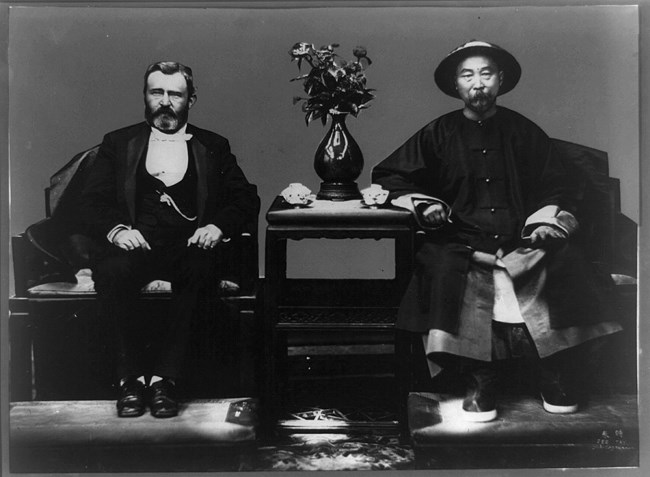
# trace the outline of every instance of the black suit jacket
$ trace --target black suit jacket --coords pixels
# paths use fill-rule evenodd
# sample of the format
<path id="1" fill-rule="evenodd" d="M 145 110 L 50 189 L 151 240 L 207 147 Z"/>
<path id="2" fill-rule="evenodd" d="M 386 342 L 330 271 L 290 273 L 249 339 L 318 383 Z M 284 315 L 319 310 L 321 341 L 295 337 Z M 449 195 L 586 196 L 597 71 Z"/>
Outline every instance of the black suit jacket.
<path id="1" fill-rule="evenodd" d="M 150 126 L 143 122 L 107 134 L 103 140 L 92 168 L 89 172 L 82 190 L 80 209 L 82 217 L 91 235 L 97 239 L 105 238 L 108 232 L 119 224 L 134 225 L 136 218 L 136 172 L 140 161 L 144 160 L 150 134 Z M 186 133 L 194 135 L 188 142 L 197 172 L 197 228 L 211 223 L 220 228 L 227 238 L 239 232 L 247 217 L 257 214 L 260 205 L 255 186 L 249 183 L 230 150 L 228 140 L 217 134 L 188 124 Z"/>

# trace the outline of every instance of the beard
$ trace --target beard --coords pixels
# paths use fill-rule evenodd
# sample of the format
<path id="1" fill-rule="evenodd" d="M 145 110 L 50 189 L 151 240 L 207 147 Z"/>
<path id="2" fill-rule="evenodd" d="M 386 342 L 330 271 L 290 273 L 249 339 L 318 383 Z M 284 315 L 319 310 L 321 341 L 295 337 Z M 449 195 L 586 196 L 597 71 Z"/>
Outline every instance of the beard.
<path id="1" fill-rule="evenodd" d="M 188 117 L 189 108 L 185 107 L 177 113 L 170 106 L 162 106 L 155 110 L 153 110 L 147 106 L 145 109 L 145 118 L 147 123 L 166 133 L 174 133 L 180 129 L 187 121 Z"/>
<path id="2" fill-rule="evenodd" d="M 485 92 L 479 91 L 470 99 L 467 105 L 470 109 L 480 114 L 482 114 L 488 111 L 495 105 L 496 101 L 496 96 Z"/>

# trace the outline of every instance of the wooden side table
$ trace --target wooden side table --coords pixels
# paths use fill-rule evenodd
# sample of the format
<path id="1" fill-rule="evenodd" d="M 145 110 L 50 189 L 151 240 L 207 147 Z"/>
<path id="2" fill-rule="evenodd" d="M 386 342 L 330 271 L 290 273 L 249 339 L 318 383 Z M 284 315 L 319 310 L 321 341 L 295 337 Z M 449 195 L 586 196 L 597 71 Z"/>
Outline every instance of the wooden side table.
<path id="1" fill-rule="evenodd" d="M 363 339 L 371 335 L 383 334 L 395 343 L 395 353 L 399 355 L 400 340 L 395 340 L 395 319 L 398 306 L 412 273 L 414 246 L 414 231 L 410 212 L 390 206 L 370 208 L 358 201 L 333 202 L 329 201 L 316 201 L 308 207 L 295 208 L 277 196 L 267 214 L 266 250 L 265 327 L 265 373 L 264 412 L 274 426 L 284 405 L 283 385 L 286 381 L 287 339 L 297 335 L 334 343 L 351 343 L 357 337 Z M 309 239 L 394 239 L 395 274 L 392 279 L 296 279 L 287 277 L 287 241 Z M 404 410 L 408 389 L 402 389 L 404 405 Z"/>

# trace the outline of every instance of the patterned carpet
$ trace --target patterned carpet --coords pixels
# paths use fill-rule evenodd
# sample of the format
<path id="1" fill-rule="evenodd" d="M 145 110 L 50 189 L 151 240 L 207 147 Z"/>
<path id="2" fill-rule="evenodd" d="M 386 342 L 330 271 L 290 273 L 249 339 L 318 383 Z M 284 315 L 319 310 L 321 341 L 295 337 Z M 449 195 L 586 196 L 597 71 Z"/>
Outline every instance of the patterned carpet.
<path id="1" fill-rule="evenodd" d="M 288 362 L 291 377 L 285 389 L 285 411 L 281 419 L 287 426 L 275 441 L 260 445 L 257 452 L 256 461 L 249 470 L 300 471 L 325 470 L 398 470 L 413 469 L 414 455 L 409 443 L 400 441 L 396 424 L 397 419 L 396 408 L 397 398 L 395 382 L 392 373 L 394 366 L 392 355 L 359 355 L 340 353 L 337 347 L 320 347 L 331 352 L 322 354 L 307 354 L 291 356 Z M 365 423 L 371 425 L 387 425 L 382 430 L 372 429 L 348 431 L 340 428 L 355 423 Z M 328 429 L 328 425 L 338 427 L 338 432 Z M 322 428 L 316 431 L 313 426 Z"/>
<path id="2" fill-rule="evenodd" d="M 273 445 L 261 446 L 257 453 L 257 460 L 249 470 L 297 471 L 328 470 L 401 470 L 412 469 L 414 458 L 413 451 L 410 445 L 401 443 L 396 435 L 367 435 L 331 434 L 294 434 L 285 437 Z"/>

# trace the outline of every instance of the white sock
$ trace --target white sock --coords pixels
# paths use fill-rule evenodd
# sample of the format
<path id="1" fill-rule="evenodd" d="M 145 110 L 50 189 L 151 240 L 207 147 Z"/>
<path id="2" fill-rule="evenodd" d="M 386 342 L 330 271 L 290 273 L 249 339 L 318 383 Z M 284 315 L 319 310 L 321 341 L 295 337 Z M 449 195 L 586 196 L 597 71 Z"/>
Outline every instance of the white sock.
<path id="1" fill-rule="evenodd" d="M 165 379 L 173 385 L 175 384 L 175 380 L 173 379 L 161 377 L 162 376 L 153 375 L 150 380 L 150 386 L 157 382 L 161 381 L 164 379 Z"/>
<path id="2" fill-rule="evenodd" d="M 136 379 L 142 383 L 142 384 L 146 384 L 146 381 L 144 376 L 141 376 Z M 123 386 L 125 382 L 126 382 L 128 378 L 122 378 L 120 381 L 120 386 Z"/>

